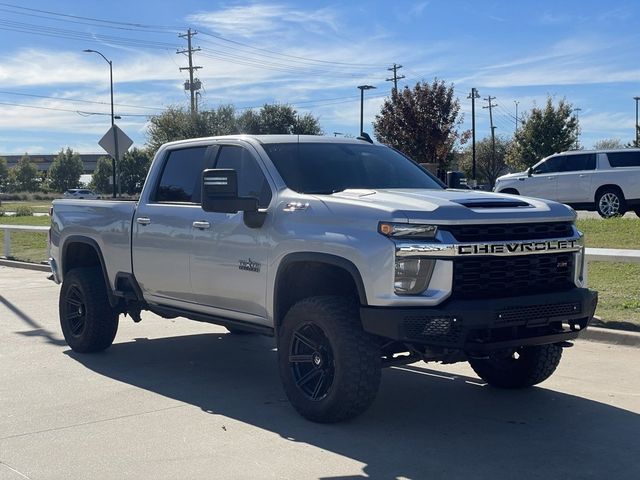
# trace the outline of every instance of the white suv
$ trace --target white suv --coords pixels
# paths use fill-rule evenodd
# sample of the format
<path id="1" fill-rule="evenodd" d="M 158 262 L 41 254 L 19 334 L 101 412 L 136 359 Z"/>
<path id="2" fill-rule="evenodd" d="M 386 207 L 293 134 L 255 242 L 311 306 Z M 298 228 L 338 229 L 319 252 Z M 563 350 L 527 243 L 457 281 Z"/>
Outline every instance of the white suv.
<path id="1" fill-rule="evenodd" d="M 631 209 L 640 217 L 640 149 L 633 149 L 574 151 L 564 152 L 547 157 L 526 171 L 502 176 L 497 179 L 494 192 L 517 194 L 554 200 L 567 204 L 576 209 L 597 211 L 604 218 L 623 214 Z"/>
<path id="2" fill-rule="evenodd" d="M 100 195 L 97 194 L 90 190 L 86 189 L 70 189 L 65 191 L 63 195 L 64 198 L 73 199 L 100 199 Z"/>

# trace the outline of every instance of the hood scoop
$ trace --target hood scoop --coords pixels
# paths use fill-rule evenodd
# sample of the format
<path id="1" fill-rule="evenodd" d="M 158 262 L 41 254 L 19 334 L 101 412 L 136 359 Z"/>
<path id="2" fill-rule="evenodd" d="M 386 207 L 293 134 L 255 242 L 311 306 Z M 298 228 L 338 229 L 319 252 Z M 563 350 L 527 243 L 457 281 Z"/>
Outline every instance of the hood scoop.
<path id="1" fill-rule="evenodd" d="M 495 209 L 532 207 L 534 206 L 522 200 L 506 198 L 493 198 L 489 199 L 485 198 L 479 198 L 473 199 L 454 200 L 454 202 L 471 209 Z"/>

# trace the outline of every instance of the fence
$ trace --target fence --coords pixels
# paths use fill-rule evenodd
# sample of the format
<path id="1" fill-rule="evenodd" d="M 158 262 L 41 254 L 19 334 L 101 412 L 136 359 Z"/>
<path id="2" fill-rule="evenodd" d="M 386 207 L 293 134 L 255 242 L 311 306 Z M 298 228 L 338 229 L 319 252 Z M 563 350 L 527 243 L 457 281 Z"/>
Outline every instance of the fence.
<path id="1" fill-rule="evenodd" d="M 11 254 L 11 231 L 37 232 L 41 232 L 45 233 L 48 232 L 49 228 L 48 226 L 39 226 L 17 225 L 0 225 L 0 230 L 2 230 L 4 234 L 3 250 L 3 254 L 5 258 L 9 258 Z"/>

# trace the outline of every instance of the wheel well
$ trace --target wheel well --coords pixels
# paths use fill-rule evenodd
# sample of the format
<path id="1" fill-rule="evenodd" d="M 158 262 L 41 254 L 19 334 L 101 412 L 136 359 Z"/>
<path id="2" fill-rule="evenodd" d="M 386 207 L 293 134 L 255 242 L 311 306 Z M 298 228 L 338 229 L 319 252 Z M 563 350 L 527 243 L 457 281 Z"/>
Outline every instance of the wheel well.
<path id="1" fill-rule="evenodd" d="M 275 325 L 279 325 L 290 308 L 301 299 L 313 296 L 328 295 L 337 295 L 352 298 L 360 304 L 360 298 L 358 288 L 352 274 L 342 267 L 321 262 L 310 261 L 290 262 L 278 273 L 275 294 L 275 321 Z"/>
<path id="2" fill-rule="evenodd" d="M 598 188 L 595 193 L 594 200 L 594 202 L 597 201 L 598 196 L 600 195 L 602 191 L 609 189 L 612 189 L 618 191 L 623 199 L 624 199 L 624 194 L 622 190 L 618 185 L 612 184 L 606 184 L 608 185 L 603 185 Z"/>
<path id="3" fill-rule="evenodd" d="M 98 253 L 94 247 L 86 243 L 78 242 L 73 242 L 65 246 L 65 252 L 62 264 L 63 268 L 63 274 L 74 268 L 96 266 L 101 267 L 101 262 Z"/>
<path id="4" fill-rule="evenodd" d="M 512 194 L 519 195 L 519 193 L 516 189 L 512 188 L 508 188 L 504 189 L 497 193 L 509 194 Z"/>

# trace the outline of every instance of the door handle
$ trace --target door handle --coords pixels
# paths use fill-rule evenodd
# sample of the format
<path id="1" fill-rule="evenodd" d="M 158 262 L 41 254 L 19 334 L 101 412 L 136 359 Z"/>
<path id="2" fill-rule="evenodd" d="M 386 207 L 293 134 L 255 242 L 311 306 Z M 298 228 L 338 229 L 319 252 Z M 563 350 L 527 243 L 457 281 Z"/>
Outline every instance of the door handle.
<path id="1" fill-rule="evenodd" d="M 143 225 L 145 226 L 150 224 L 151 222 L 151 220 L 149 218 L 145 217 L 138 217 L 136 220 L 136 221 L 139 225 Z"/>
<path id="2" fill-rule="evenodd" d="M 585 174 L 581 174 L 580 173 L 579 178 L 583 178 L 587 176 Z"/>
<path id="3" fill-rule="evenodd" d="M 547 177 L 548 180 L 554 180 L 555 177 L 549 176 L 551 177 Z"/>
<path id="4" fill-rule="evenodd" d="M 205 221 L 194 221 L 192 224 L 193 227 L 202 230 L 209 229 L 211 226 L 209 222 Z"/>

